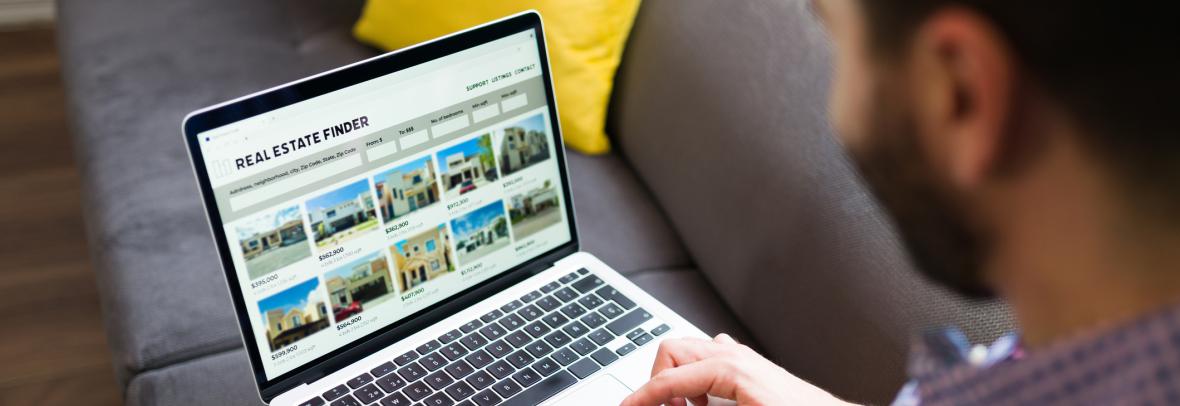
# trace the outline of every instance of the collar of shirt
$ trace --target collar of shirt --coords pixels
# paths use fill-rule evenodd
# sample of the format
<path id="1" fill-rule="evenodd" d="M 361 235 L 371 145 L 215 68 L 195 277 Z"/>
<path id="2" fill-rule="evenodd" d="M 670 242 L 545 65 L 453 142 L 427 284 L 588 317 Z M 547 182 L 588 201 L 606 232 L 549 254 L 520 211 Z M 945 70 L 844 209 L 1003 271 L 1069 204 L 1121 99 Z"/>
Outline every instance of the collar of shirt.
<path id="1" fill-rule="evenodd" d="M 1057 343 L 1031 354 L 1021 352 L 1016 334 L 1003 336 L 989 347 L 971 347 L 959 330 L 947 329 L 924 334 L 915 342 L 908 371 L 912 379 L 900 393 L 894 405 L 1058 404 L 1180 404 L 1180 306 L 1173 306 L 1116 327 L 1089 332 Z"/>

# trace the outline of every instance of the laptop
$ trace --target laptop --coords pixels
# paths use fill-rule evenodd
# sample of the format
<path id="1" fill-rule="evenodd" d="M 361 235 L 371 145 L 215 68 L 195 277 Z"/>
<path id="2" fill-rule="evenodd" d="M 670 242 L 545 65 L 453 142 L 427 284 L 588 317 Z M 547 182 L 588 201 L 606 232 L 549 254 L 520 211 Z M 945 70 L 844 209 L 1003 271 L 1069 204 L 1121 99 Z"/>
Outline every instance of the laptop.
<path id="1" fill-rule="evenodd" d="M 541 18 L 536 12 L 527 12 L 193 112 L 183 121 L 183 131 L 261 401 L 276 405 L 329 405 L 333 406 L 615 404 L 647 381 L 659 342 L 672 337 L 706 337 L 701 331 L 589 253 L 581 251 Z"/>

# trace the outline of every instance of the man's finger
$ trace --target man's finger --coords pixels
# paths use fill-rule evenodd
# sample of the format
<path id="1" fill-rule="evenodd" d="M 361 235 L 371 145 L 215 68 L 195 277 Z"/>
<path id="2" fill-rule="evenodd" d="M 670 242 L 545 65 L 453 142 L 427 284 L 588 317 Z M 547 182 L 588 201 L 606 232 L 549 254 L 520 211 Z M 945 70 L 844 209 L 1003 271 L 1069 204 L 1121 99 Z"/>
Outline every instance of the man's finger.
<path id="1" fill-rule="evenodd" d="M 740 344 L 729 335 L 724 333 L 722 333 L 713 338 L 715 342 L 722 344 Z"/>
<path id="2" fill-rule="evenodd" d="M 735 387 L 732 382 L 720 381 L 720 377 L 733 375 L 718 373 L 728 367 L 720 360 L 714 358 L 688 364 L 683 366 L 667 369 L 654 377 L 647 383 L 623 401 L 622 406 L 658 406 L 666 403 L 675 398 L 689 398 L 696 399 L 708 395 L 731 399 L 736 395 Z"/>
<path id="3" fill-rule="evenodd" d="M 682 338 L 680 339 L 672 339 L 661 342 L 654 362 L 652 368 L 650 376 L 654 377 L 665 369 L 672 368 L 695 362 L 717 353 L 715 348 L 715 343 L 701 339 L 691 338 Z"/>

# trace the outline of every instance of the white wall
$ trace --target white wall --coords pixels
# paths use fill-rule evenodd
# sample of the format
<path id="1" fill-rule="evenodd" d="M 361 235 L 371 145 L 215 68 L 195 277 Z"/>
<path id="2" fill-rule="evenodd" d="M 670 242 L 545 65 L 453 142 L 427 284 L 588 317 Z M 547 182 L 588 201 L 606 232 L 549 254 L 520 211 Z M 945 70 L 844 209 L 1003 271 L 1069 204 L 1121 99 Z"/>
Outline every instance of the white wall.
<path id="1" fill-rule="evenodd" d="M 54 0 L 0 0 L 0 28 L 23 25 L 33 23 L 53 21 L 54 15 Z"/>

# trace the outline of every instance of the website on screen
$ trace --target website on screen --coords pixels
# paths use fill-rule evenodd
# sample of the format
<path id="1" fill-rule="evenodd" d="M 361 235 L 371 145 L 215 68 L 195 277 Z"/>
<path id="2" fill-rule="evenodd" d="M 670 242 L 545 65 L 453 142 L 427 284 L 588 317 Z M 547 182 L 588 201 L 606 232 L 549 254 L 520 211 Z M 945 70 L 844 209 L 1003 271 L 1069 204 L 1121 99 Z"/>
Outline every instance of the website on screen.
<path id="1" fill-rule="evenodd" d="M 268 380 L 274 378 L 571 240 L 553 130 L 536 46 L 530 30 L 198 135 L 239 283 Z"/>

